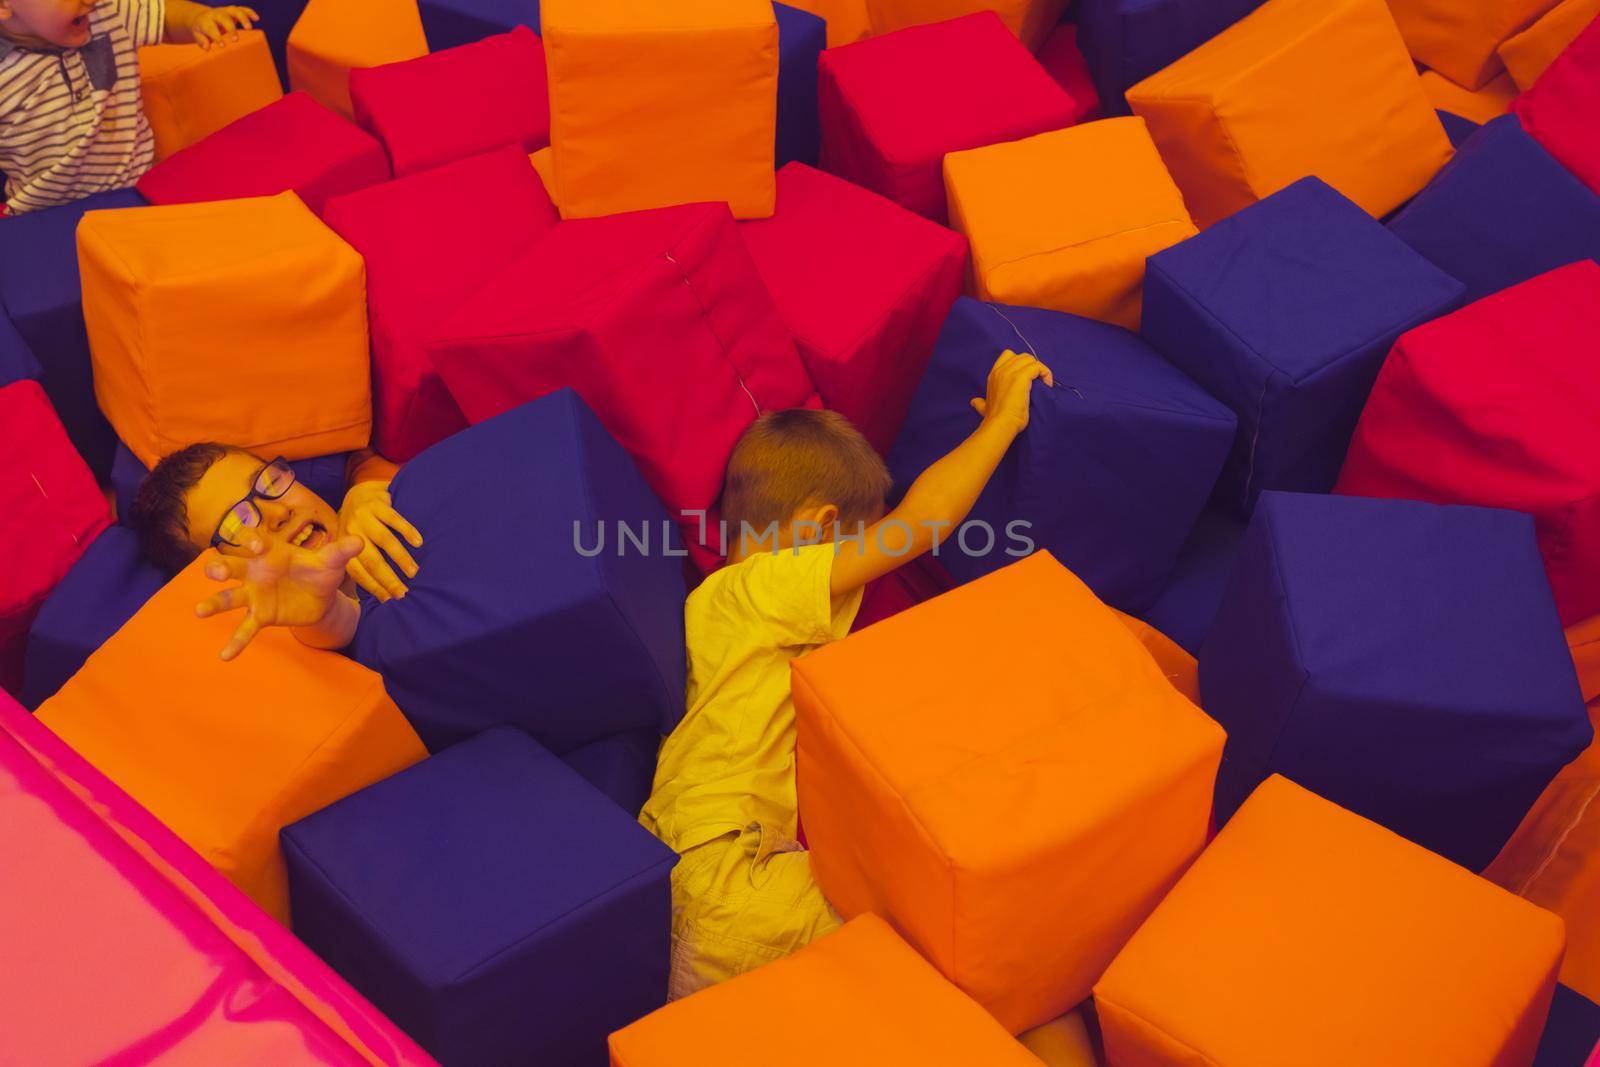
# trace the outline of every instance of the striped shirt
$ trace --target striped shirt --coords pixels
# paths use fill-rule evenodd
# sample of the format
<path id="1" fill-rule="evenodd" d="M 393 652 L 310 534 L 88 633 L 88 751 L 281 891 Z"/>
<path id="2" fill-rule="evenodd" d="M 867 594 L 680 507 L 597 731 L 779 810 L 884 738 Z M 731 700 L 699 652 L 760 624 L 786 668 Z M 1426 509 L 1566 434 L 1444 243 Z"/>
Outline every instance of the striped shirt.
<path id="1" fill-rule="evenodd" d="M 76 49 L 36 49 L 0 39 L 0 172 L 7 176 L 3 198 L 8 214 L 19 214 L 76 200 L 94 193 L 132 186 L 152 165 L 155 143 L 141 103 L 137 49 L 160 42 L 164 32 L 165 0 L 103 0 L 90 13 L 90 42 Z"/>

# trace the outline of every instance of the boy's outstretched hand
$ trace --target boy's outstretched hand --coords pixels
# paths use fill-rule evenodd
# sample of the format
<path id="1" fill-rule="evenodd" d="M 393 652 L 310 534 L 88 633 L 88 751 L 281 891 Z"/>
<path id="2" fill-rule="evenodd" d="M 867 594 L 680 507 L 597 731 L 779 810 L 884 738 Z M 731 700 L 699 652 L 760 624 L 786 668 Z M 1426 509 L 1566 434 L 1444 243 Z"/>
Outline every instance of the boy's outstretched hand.
<path id="1" fill-rule="evenodd" d="M 195 43 L 205 50 L 231 42 L 236 42 L 240 31 L 249 30 L 261 17 L 250 7 L 232 5 L 212 8 L 189 0 L 169 0 L 167 7 L 166 39 L 175 43 Z"/>
<path id="2" fill-rule="evenodd" d="M 400 538 L 413 548 L 421 547 L 423 540 L 416 528 L 393 508 L 387 481 L 358 482 L 349 488 L 339 511 L 340 536 L 354 536 L 365 540 L 366 548 L 348 565 L 348 572 L 358 585 L 381 601 L 404 596 L 408 588 L 396 572 L 396 566 L 409 578 L 415 578 L 419 567 Z"/>
<path id="3" fill-rule="evenodd" d="M 278 542 L 269 549 L 258 539 L 245 549 L 251 556 L 217 555 L 204 566 L 206 575 L 216 581 L 236 580 L 240 582 L 197 604 L 196 613 L 200 618 L 244 608 L 245 616 L 220 654 L 224 662 L 234 659 L 265 626 L 311 627 L 323 622 L 338 603 L 347 565 L 365 546 L 360 538 L 345 537 L 312 551 Z"/>
<path id="4" fill-rule="evenodd" d="M 1032 354 L 1019 354 L 1007 348 L 997 359 L 988 377 L 986 398 L 972 398 L 971 405 L 986 421 L 995 421 L 1018 433 L 1027 426 L 1032 381 L 1042 378 L 1047 386 L 1053 387 L 1053 373 Z"/>

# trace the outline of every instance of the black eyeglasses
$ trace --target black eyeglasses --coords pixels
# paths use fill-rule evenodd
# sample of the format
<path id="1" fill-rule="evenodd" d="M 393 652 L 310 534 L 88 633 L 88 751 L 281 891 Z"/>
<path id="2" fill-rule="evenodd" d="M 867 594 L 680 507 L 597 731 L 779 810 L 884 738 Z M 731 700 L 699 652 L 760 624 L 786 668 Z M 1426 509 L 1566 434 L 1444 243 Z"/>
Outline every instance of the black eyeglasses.
<path id="1" fill-rule="evenodd" d="M 263 466 L 256 474 L 250 493 L 228 509 L 219 521 L 211 540 L 211 547 L 218 547 L 224 544 L 242 548 L 245 531 L 262 525 L 262 516 L 255 500 L 273 500 L 281 497 L 295 484 L 295 473 L 287 460 L 280 457 Z"/>

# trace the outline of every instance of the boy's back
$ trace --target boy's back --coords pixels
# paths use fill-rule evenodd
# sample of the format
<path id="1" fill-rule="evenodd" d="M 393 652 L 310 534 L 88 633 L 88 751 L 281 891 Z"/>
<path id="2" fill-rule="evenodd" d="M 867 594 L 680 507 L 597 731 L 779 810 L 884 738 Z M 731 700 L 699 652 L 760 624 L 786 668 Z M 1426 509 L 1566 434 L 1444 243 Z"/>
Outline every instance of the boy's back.
<path id="1" fill-rule="evenodd" d="M 161 42 L 164 25 L 164 0 L 102 0 L 87 15 L 87 43 L 77 48 L 35 47 L 0 37 L 0 173 L 6 174 L 5 212 L 17 214 L 70 201 L 101 191 L 129 187 L 153 164 L 153 136 L 141 106 L 137 48 Z"/>

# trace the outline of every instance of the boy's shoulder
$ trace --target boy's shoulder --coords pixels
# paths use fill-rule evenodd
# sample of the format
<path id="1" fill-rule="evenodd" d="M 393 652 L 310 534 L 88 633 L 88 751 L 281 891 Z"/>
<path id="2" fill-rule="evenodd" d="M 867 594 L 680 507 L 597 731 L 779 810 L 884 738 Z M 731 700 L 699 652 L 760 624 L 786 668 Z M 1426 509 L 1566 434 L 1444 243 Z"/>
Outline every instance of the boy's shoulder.
<path id="1" fill-rule="evenodd" d="M 775 645 L 811 644 L 831 639 L 833 609 L 829 589 L 835 546 L 829 543 L 790 549 L 761 551 L 714 571 L 690 594 L 686 606 L 686 623 L 693 641 L 697 632 L 721 632 L 730 627 L 747 628 L 751 640 L 763 634 Z"/>

